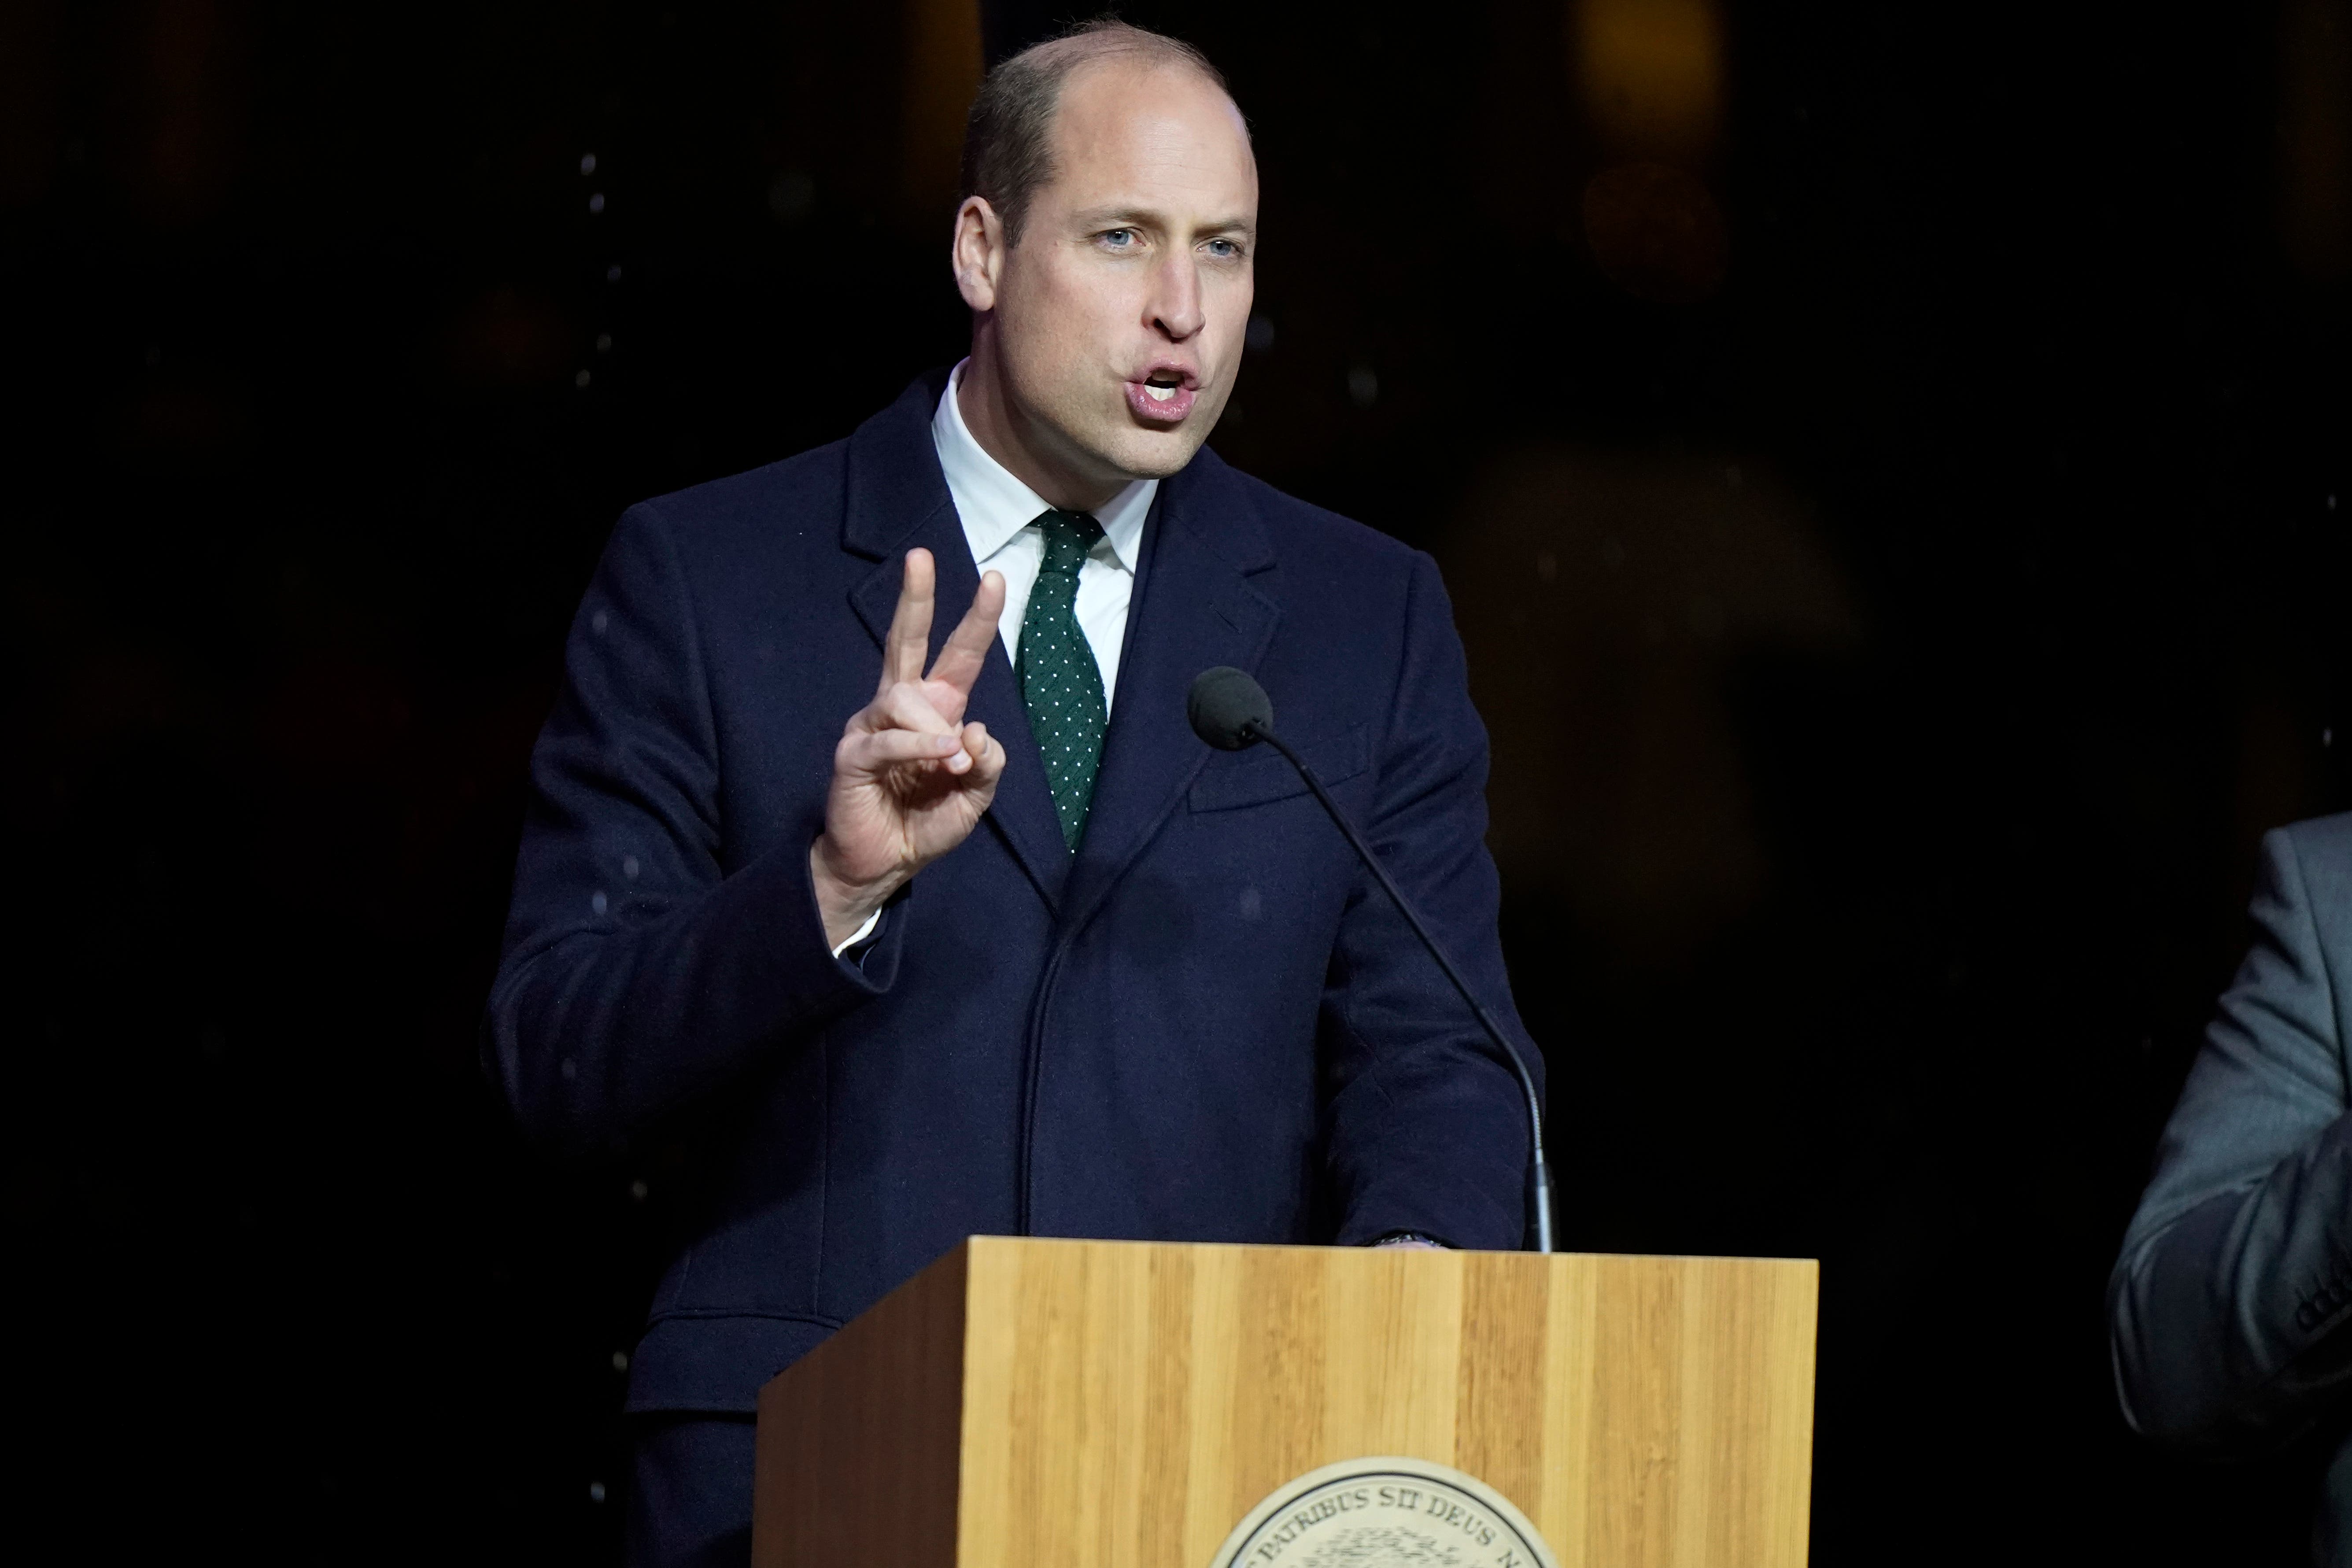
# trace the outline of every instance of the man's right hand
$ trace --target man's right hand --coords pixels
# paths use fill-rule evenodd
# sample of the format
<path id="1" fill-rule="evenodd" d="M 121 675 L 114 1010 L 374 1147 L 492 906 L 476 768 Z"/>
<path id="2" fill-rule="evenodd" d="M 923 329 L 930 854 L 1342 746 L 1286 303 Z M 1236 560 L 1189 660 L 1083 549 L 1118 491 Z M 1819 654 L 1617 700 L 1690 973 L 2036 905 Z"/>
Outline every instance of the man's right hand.
<path id="1" fill-rule="evenodd" d="M 924 669 L 935 601 L 935 565 L 929 552 L 917 548 L 907 554 L 900 595 L 885 644 L 879 686 L 872 702 L 849 721 L 835 753 L 824 830 L 810 851 L 812 879 L 829 943 L 837 947 L 925 866 L 961 843 L 989 807 L 1005 763 L 1003 747 L 980 724 L 961 718 L 998 628 L 1006 589 L 999 573 L 985 573 L 972 602 L 927 676 Z"/>

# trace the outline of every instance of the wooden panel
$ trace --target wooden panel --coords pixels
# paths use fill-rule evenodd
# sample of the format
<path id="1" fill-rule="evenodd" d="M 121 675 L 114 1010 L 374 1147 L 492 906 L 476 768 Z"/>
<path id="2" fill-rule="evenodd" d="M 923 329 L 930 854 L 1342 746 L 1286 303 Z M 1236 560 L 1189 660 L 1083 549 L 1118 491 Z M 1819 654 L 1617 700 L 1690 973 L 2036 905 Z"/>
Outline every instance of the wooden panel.
<path id="1" fill-rule="evenodd" d="M 969 1249 L 970 1313 L 957 1560 L 963 1568 L 1203 1568 L 1232 1526 L 1270 1490 L 1322 1464 L 1370 1454 L 1402 1454 L 1465 1468 L 1510 1497 L 1546 1535 L 1564 1568 L 1798 1568 L 1807 1553 L 1817 1267 L 1812 1262 L 1214 1247 L 975 1238 Z M 839 1554 L 803 1561 L 883 1562 Z"/>
<path id="2" fill-rule="evenodd" d="M 956 1558 L 957 1477 L 961 1430 L 967 1248 L 959 1248 L 898 1289 L 762 1389 L 759 1404 L 752 1561 L 756 1568 L 802 1568 L 808 1564 L 890 1563 L 896 1568 L 954 1568 Z"/>
<path id="3" fill-rule="evenodd" d="M 1454 1464 L 1528 1509 L 1542 1497 L 1546 1458 L 1558 1458 L 1559 1447 L 1545 1440 L 1549 1345 L 1546 1270 L 1517 1266 L 1513 1254 L 1467 1254 L 1463 1256 L 1463 1343 L 1455 1424 Z"/>

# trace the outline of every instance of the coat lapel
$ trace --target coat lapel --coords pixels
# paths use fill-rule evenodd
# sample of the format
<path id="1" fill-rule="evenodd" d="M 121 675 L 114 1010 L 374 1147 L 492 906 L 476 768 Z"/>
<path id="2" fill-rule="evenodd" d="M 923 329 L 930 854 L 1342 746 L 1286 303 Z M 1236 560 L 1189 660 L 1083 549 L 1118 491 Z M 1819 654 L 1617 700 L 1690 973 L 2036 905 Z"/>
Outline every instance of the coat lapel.
<path id="1" fill-rule="evenodd" d="M 844 543 L 846 550 L 877 563 L 850 593 L 855 610 L 873 638 L 877 658 L 896 607 L 906 551 L 919 546 L 930 550 L 937 565 L 938 598 L 931 635 L 933 658 L 977 591 L 979 575 L 932 447 L 929 422 L 945 382 L 936 375 L 915 384 L 897 403 L 856 430 L 848 445 Z M 1058 909 L 1071 868 L 1043 766 L 1002 640 L 992 638 L 986 665 L 972 692 L 966 718 L 984 723 L 1007 752 L 1007 764 L 987 818 L 1050 906 Z"/>
<path id="2" fill-rule="evenodd" d="M 1267 573 L 1275 560 L 1261 518 L 1248 491 L 1215 455 L 1204 448 L 1184 471 L 1161 483 L 1123 648 L 1119 678 L 1092 807 L 1061 910 L 1066 930 L 1083 923 L 1179 804 L 1210 752 L 1190 729 L 1185 702 L 1192 679 L 1205 668 L 1225 664 L 1255 671 L 1280 616 Z M 1040 796 L 1044 795 L 1043 765 L 1034 762 Z"/>

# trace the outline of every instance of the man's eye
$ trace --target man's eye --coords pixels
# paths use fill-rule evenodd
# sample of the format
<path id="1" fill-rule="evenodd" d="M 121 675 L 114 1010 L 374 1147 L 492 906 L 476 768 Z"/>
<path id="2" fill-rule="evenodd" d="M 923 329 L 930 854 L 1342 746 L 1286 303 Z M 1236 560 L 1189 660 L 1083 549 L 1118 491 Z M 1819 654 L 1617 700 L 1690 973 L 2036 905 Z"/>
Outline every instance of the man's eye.
<path id="1" fill-rule="evenodd" d="M 1133 230 L 1121 228 L 1104 232 L 1102 238 L 1106 244 L 1116 248 L 1122 248 L 1129 247 L 1136 237 Z"/>
<path id="2" fill-rule="evenodd" d="M 1210 248 L 1213 254 L 1222 258 L 1231 258 L 1238 257 L 1241 253 L 1239 244 L 1227 238 L 1210 241 Z"/>

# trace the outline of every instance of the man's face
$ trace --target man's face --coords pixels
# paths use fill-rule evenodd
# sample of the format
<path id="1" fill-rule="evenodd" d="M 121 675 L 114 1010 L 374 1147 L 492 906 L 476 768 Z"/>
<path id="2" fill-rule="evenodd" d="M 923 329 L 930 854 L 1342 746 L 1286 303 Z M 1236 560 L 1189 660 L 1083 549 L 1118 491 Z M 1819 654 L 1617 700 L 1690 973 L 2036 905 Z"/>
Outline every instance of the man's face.
<path id="1" fill-rule="evenodd" d="M 1074 471 L 1118 479 L 1170 476 L 1187 465 L 1222 414 L 1235 380 L 1252 300 L 1257 191 L 1255 164 L 1238 110 L 1224 95 L 1190 70 L 1112 60 L 1081 68 L 1064 84 L 1054 125 L 1055 177 L 1033 196 L 1018 244 L 1003 254 L 992 322 L 1011 397 L 1032 434 Z"/>

